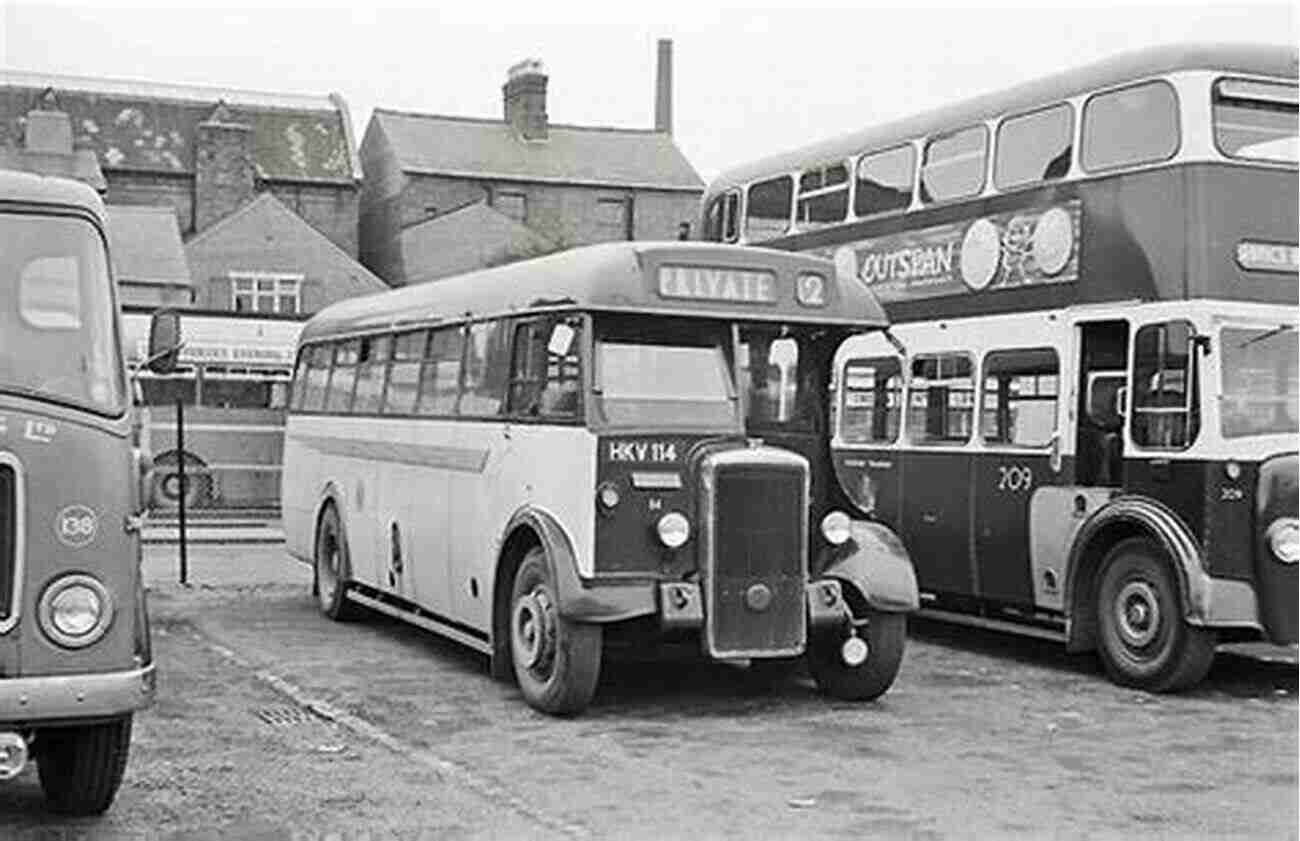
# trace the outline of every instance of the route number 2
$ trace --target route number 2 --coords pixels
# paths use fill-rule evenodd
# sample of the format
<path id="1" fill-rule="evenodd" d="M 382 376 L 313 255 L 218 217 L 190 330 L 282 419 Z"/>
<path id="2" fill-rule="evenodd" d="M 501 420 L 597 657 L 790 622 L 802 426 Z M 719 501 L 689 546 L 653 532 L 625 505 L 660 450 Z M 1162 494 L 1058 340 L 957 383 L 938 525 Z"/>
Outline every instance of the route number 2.
<path id="1" fill-rule="evenodd" d="M 997 490 L 1004 492 L 1019 492 L 1029 490 L 1033 485 L 1033 474 L 1030 468 L 1023 466 L 1010 465 L 998 467 L 999 475 Z"/>

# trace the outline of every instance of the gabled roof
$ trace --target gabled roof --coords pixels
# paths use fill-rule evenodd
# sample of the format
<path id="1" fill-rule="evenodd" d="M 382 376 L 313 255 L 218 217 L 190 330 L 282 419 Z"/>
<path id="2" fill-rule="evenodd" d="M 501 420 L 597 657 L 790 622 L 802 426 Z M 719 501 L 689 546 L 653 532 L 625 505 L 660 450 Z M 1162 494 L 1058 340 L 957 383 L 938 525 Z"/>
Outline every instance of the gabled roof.
<path id="1" fill-rule="evenodd" d="M 327 299 L 332 300 L 389 289 L 385 283 L 286 206 L 270 192 L 263 192 L 185 243 L 184 250 L 193 274 L 204 280 L 207 275 L 205 268 L 219 263 L 224 269 L 292 272 L 323 280 L 327 286 Z"/>
<path id="2" fill-rule="evenodd" d="M 552 240 L 526 225 L 481 202 L 477 202 L 406 228 L 401 234 L 402 255 L 406 283 L 410 284 L 473 270 L 513 257 L 521 258 L 552 250 L 557 246 Z"/>
<path id="3" fill-rule="evenodd" d="M 171 207 L 110 205 L 106 208 L 111 259 L 115 278 L 118 282 L 156 285 L 191 286 L 191 278 L 182 243 L 175 211 Z"/>
<path id="4" fill-rule="evenodd" d="M 349 113 L 343 99 L 339 95 L 307 96 L 253 92 L 212 87 L 115 80 L 0 70 L 0 145 L 21 145 L 23 119 L 39 100 L 68 113 L 72 120 L 75 147 L 93 149 L 105 170 L 127 169 L 186 174 L 193 170 L 198 126 L 211 117 L 219 103 L 225 103 L 227 120 L 251 126 L 255 160 L 260 174 L 269 179 L 354 182 L 361 177 Z"/>
<path id="5" fill-rule="evenodd" d="M 546 140 L 525 141 L 504 121 L 402 112 L 376 108 L 371 118 L 387 136 L 403 172 L 453 176 L 688 191 L 701 191 L 704 182 L 667 133 L 642 130 L 574 126 L 550 124 Z"/>

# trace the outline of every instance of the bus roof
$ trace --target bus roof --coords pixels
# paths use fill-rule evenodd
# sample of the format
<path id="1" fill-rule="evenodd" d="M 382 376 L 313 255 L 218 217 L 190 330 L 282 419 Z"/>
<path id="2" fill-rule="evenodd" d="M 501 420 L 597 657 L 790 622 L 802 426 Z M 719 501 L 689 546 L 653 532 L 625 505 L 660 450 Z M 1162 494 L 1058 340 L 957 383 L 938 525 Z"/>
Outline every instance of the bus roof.
<path id="1" fill-rule="evenodd" d="M 104 205 L 96 191 L 82 182 L 66 178 L 33 174 L 21 171 L 0 169 L 0 202 L 5 202 L 40 205 L 54 205 L 84 209 L 95 215 L 102 223 L 105 217 Z"/>
<path id="2" fill-rule="evenodd" d="M 417 326 L 466 318 L 493 317 L 545 308 L 559 308 L 756 321 L 826 324 L 864 328 L 887 325 L 886 317 L 872 294 L 860 282 L 838 283 L 832 262 L 819 258 L 774 250 L 695 242 L 617 242 L 578 248 L 534 259 L 338 302 L 321 311 L 303 328 L 302 341 L 406 325 Z M 822 277 L 825 304 L 811 307 L 797 302 L 794 287 L 798 276 L 810 273 Z"/>
<path id="3" fill-rule="evenodd" d="M 709 184 L 707 196 L 768 176 L 795 171 L 814 164 L 833 163 L 865 151 L 882 149 L 910 140 L 961 128 L 978 121 L 1049 105 L 1069 97 L 1131 81 L 1181 70 L 1211 70 L 1290 79 L 1297 78 L 1298 52 L 1293 46 L 1232 44 L 1178 44 L 1126 52 L 1086 65 L 912 116 L 857 131 L 767 157 L 724 171 Z"/>

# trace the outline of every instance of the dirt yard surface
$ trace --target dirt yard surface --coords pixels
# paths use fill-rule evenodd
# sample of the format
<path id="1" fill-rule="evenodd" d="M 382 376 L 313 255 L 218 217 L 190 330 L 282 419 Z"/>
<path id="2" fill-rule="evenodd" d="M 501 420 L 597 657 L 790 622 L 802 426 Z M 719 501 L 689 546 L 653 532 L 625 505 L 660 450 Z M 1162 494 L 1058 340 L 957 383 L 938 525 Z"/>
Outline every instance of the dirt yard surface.
<path id="1" fill-rule="evenodd" d="M 490 680 L 484 658 L 416 629 L 379 617 L 352 624 L 331 623 L 317 613 L 308 591 L 310 573 L 273 547 L 197 547 L 191 560 L 193 589 L 174 585 L 174 547 L 152 547 L 146 563 L 161 679 L 157 704 L 137 717 L 131 763 L 115 807 L 101 820 L 63 821 L 44 815 L 34 773 L 0 788 L 0 840 L 266 839 L 681 838 L 965 839 L 970 838 L 1297 838 L 1297 732 L 1296 667 L 1223 653 L 1205 685 L 1188 695 L 1153 696 L 1112 686 L 1092 656 L 1069 656 L 1050 643 L 914 621 L 901 676 L 883 700 L 862 705 L 827 701 L 798 673 L 775 686 L 762 686 L 734 666 L 681 660 L 650 664 L 621 659 L 608 664 L 593 708 L 575 720 L 554 720 L 530 711 L 514 687 Z"/>

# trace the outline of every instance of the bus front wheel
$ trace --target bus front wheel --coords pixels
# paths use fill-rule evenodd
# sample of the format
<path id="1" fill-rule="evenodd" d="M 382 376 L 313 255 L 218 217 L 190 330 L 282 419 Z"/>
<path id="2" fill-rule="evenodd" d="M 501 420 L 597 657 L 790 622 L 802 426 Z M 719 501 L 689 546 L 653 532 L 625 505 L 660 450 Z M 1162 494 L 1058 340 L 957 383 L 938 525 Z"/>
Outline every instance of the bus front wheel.
<path id="1" fill-rule="evenodd" d="M 1103 563 L 1097 598 L 1097 612 L 1101 659 L 1111 679 L 1119 684 L 1156 692 L 1170 692 L 1187 688 L 1201 681 L 1208 672 L 1214 656 L 1215 637 L 1212 631 L 1187 624 L 1182 617 L 1176 584 L 1158 546 L 1146 538 L 1128 538 L 1112 548 Z"/>
<path id="2" fill-rule="evenodd" d="M 817 633 L 809 638 L 806 657 L 810 671 L 819 689 L 831 697 L 842 700 L 862 701 L 875 699 L 884 693 L 894 682 L 901 664 L 906 638 L 906 618 L 904 614 L 868 610 L 865 627 L 857 630 L 858 643 L 847 646 L 848 637 L 839 629 Z M 864 656 L 859 662 L 849 662 L 858 658 L 853 655 Z"/>
<path id="3" fill-rule="evenodd" d="M 132 722 L 131 715 L 110 722 L 93 725 L 45 729 L 37 737 L 37 758 L 38 774 L 43 793 L 52 811 L 62 814 L 84 816 L 101 814 L 110 806 L 121 784 L 128 756 Z"/>
<path id="4" fill-rule="evenodd" d="M 586 708 L 594 695 L 600 673 L 603 635 L 600 625 L 572 622 L 560 614 L 556 589 L 544 551 L 536 546 L 526 554 L 515 573 L 510 602 L 510 643 L 514 673 L 526 701 L 537 710 L 554 715 L 574 715 Z"/>
<path id="5" fill-rule="evenodd" d="M 320 610 L 325 616 L 336 621 L 348 621 L 358 618 L 361 608 L 346 598 L 347 583 L 350 573 L 350 557 L 337 510 L 331 503 L 323 513 L 318 527 L 314 553 L 315 591 Z"/>

